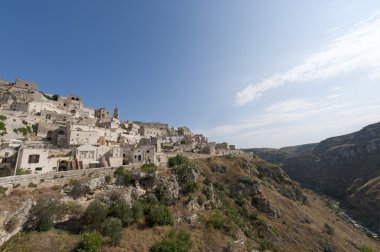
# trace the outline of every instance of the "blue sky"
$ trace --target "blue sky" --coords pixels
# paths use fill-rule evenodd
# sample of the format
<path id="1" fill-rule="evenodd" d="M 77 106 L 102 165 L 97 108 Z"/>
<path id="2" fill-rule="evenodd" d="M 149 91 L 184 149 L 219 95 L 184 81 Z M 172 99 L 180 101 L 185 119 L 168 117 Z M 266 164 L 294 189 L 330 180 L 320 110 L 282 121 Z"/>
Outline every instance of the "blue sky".
<path id="1" fill-rule="evenodd" d="M 19 78 L 37 82 L 42 91 L 67 95 L 73 93 L 82 96 L 87 106 L 112 108 L 117 104 L 121 110 L 121 117 L 126 120 L 159 121 L 175 126 L 187 125 L 195 131 L 206 133 L 210 140 L 227 141 L 241 147 L 278 147 L 320 141 L 327 137 L 352 132 L 368 124 L 380 121 L 380 1 L 323 0 L 241 1 L 167 1 L 124 1 L 120 0 L 100 1 L 94 0 L 36 1 L 5 0 L 0 2 L 0 79 L 13 80 Z"/>

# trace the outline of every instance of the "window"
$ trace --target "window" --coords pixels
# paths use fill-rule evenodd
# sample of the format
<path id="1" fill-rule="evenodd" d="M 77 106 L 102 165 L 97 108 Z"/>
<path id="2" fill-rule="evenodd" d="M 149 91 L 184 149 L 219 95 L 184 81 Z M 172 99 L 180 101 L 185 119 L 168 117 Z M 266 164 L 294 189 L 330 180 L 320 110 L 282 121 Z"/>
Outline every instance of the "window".
<path id="1" fill-rule="evenodd" d="M 38 171 L 42 171 L 42 167 L 36 167 L 35 170 Z"/>
<path id="2" fill-rule="evenodd" d="M 28 163 L 39 163 L 39 161 L 40 155 L 29 155 Z"/>

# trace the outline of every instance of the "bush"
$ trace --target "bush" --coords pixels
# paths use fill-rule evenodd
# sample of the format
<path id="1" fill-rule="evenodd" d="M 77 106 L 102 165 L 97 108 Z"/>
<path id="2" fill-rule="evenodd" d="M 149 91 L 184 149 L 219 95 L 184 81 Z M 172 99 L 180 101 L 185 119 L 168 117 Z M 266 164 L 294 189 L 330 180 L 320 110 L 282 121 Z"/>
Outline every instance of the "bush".
<path id="1" fill-rule="evenodd" d="M 106 175 L 105 178 L 105 182 L 108 184 L 110 184 L 112 180 L 111 176 L 110 175 Z"/>
<path id="2" fill-rule="evenodd" d="M 101 240 L 101 236 L 98 232 L 94 231 L 90 232 L 86 232 L 82 233 L 81 238 L 82 236 L 81 241 L 79 247 L 77 251 L 80 252 L 100 252 Z"/>
<path id="3" fill-rule="evenodd" d="M 163 240 L 156 243 L 150 248 L 150 252 L 173 252 L 171 251 L 180 252 L 185 252 L 190 251 L 191 247 L 192 247 L 192 243 L 190 234 L 184 231 L 171 230 L 169 233 Z"/>
<path id="4" fill-rule="evenodd" d="M 133 221 L 132 211 L 131 209 L 125 200 L 120 199 L 112 204 L 110 208 L 109 215 L 113 217 L 119 218 L 124 226 L 131 224 L 134 220 Z"/>
<path id="5" fill-rule="evenodd" d="M 1 130 L 5 131 L 6 129 L 5 124 L 2 122 L 0 122 L 0 130 Z"/>
<path id="6" fill-rule="evenodd" d="M 16 173 L 16 175 L 24 175 L 31 174 L 31 170 L 27 170 L 22 168 L 17 168 Z"/>
<path id="7" fill-rule="evenodd" d="M 15 216 L 14 216 L 6 223 L 5 228 L 5 230 L 9 233 L 10 233 L 14 232 L 17 228 L 19 224 L 19 219 Z"/>
<path id="8" fill-rule="evenodd" d="M 83 218 L 85 224 L 87 229 L 92 230 L 96 230 L 100 232 L 101 231 L 103 226 L 103 222 L 106 218 L 108 213 L 108 209 L 101 202 L 97 200 L 94 200 L 94 201 L 90 203 L 85 212 Z"/>
<path id="9" fill-rule="evenodd" d="M 192 193 L 196 192 L 199 188 L 198 184 L 195 182 L 189 182 L 185 184 L 184 188 L 184 192 L 187 193 Z"/>
<path id="10" fill-rule="evenodd" d="M 173 221 L 172 216 L 170 211 L 166 206 L 160 205 L 158 206 L 151 206 L 148 210 L 148 212 L 146 218 L 147 224 L 151 227 L 165 225 L 172 225 Z"/>
<path id="11" fill-rule="evenodd" d="M 141 167 L 141 171 L 148 173 L 150 173 L 150 174 L 155 172 L 157 169 L 156 165 L 154 163 L 150 163 L 148 164 L 143 164 Z"/>
<path id="12" fill-rule="evenodd" d="M 178 165 L 185 164 L 189 162 L 189 159 L 184 156 L 178 154 L 174 157 L 172 157 L 168 159 L 168 163 L 169 167 L 173 167 Z"/>
<path id="13" fill-rule="evenodd" d="M 33 227 L 31 228 L 41 231 L 46 231 L 52 228 L 54 224 L 55 221 L 58 221 L 62 219 L 64 215 L 64 206 L 58 200 L 52 199 L 39 199 L 36 205 L 32 208 L 31 212 L 31 216 L 34 223 Z"/>
<path id="14" fill-rule="evenodd" d="M 114 171 L 114 175 L 116 176 L 120 176 L 124 175 L 124 167 L 121 166 L 119 167 Z"/>
<path id="15" fill-rule="evenodd" d="M 7 119 L 7 117 L 3 115 L 0 115 L 0 120 L 3 121 Z"/>
<path id="16" fill-rule="evenodd" d="M 375 252 L 375 250 L 369 247 L 364 245 L 363 247 L 362 245 L 359 249 L 360 252 Z"/>
<path id="17" fill-rule="evenodd" d="M 334 228 L 330 225 L 326 223 L 324 224 L 324 228 L 327 234 L 332 235 L 336 234 L 335 233 Z"/>
<path id="18" fill-rule="evenodd" d="M 207 197 L 203 194 L 200 194 L 197 199 L 198 204 L 201 206 L 207 201 Z"/>
<path id="19" fill-rule="evenodd" d="M 0 186 L 0 195 L 3 195 L 4 196 L 8 188 Z"/>
<path id="20" fill-rule="evenodd" d="M 28 125 L 28 122 L 24 120 L 22 120 L 22 124 L 24 125 Z"/>
<path id="21" fill-rule="evenodd" d="M 120 241 L 122 237 L 122 223 L 120 219 L 112 217 L 107 219 L 104 225 L 104 234 L 110 238 L 110 242 L 113 246 L 117 245 Z"/>
<path id="22" fill-rule="evenodd" d="M 207 220 L 206 224 L 209 226 L 213 227 L 214 229 L 223 230 L 227 233 L 231 235 L 233 235 L 234 231 L 235 231 L 235 227 L 233 223 L 230 219 L 226 217 L 219 211 L 215 211 L 211 217 Z"/>

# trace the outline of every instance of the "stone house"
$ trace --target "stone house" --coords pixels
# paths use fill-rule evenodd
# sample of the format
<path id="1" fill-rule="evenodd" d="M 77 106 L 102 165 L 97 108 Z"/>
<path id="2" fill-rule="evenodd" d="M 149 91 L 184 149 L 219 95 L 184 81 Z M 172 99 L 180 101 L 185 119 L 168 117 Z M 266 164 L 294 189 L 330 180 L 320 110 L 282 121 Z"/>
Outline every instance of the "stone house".
<path id="1" fill-rule="evenodd" d="M 93 168 L 98 167 L 114 167 L 123 165 L 123 158 L 121 148 L 118 146 L 111 146 L 113 147 L 105 146 L 95 146 L 90 144 L 86 144 L 76 148 L 75 155 L 76 160 L 78 164 L 79 169 Z"/>
<path id="2" fill-rule="evenodd" d="M 32 82 L 18 79 L 16 79 L 15 83 L 15 87 L 24 89 L 33 90 L 31 91 L 36 91 L 38 90 L 38 86 L 37 83 Z"/>

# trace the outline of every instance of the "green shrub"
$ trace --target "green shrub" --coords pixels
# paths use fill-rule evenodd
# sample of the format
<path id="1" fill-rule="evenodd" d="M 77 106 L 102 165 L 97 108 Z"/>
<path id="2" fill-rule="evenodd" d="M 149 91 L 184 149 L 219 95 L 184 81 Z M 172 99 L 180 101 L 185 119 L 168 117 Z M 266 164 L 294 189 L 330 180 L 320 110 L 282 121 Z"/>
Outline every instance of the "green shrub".
<path id="1" fill-rule="evenodd" d="M 326 223 L 324 224 L 324 228 L 327 234 L 332 235 L 336 234 L 335 233 L 334 228 L 330 225 Z"/>
<path id="2" fill-rule="evenodd" d="M 110 184 L 112 180 L 112 177 L 110 175 L 106 175 L 105 178 L 105 182 L 108 184 Z"/>
<path id="3" fill-rule="evenodd" d="M 192 193 L 196 192 L 199 188 L 198 184 L 195 182 L 189 182 L 185 184 L 184 188 L 184 192 L 187 193 Z"/>
<path id="4" fill-rule="evenodd" d="M 218 211 L 215 211 L 212 215 L 207 221 L 206 224 L 211 227 L 215 229 L 222 230 L 231 235 L 234 235 L 236 228 L 231 220 L 223 215 L 222 212 Z"/>
<path id="5" fill-rule="evenodd" d="M 172 157 L 168 159 L 168 163 L 169 167 L 173 167 L 178 165 L 185 164 L 189 162 L 189 159 L 184 156 L 178 154 L 174 157 Z"/>
<path id="6" fill-rule="evenodd" d="M 204 194 L 200 194 L 197 199 L 198 204 L 202 206 L 207 200 L 207 198 Z"/>
<path id="7" fill-rule="evenodd" d="M 1 130 L 5 131 L 6 129 L 4 122 L 0 122 L 0 130 Z"/>
<path id="8" fill-rule="evenodd" d="M 132 215 L 132 211 L 130 207 L 125 200 L 121 199 L 112 204 L 109 211 L 109 215 L 116 218 L 119 218 L 124 226 L 131 224 L 134 220 Z"/>
<path id="9" fill-rule="evenodd" d="M 158 206 L 151 206 L 148 210 L 148 212 L 146 218 L 147 223 L 150 227 L 166 225 L 171 225 L 173 224 L 173 220 L 172 215 L 170 211 L 166 206 L 160 205 Z"/>
<path id="10" fill-rule="evenodd" d="M 93 200 L 95 201 L 91 202 L 85 211 L 83 218 L 85 224 L 87 229 L 90 230 L 96 230 L 100 232 L 101 231 L 103 226 L 103 222 L 106 218 L 108 214 L 108 210 L 104 204 L 97 200 Z"/>
<path id="11" fill-rule="evenodd" d="M 32 228 L 41 231 L 46 231 L 52 228 L 54 224 L 55 221 L 58 221 L 62 219 L 64 215 L 64 207 L 60 201 L 53 199 L 39 199 L 36 204 L 31 210 L 31 216 L 34 223 L 33 222 Z"/>
<path id="12" fill-rule="evenodd" d="M 375 252 L 375 250 L 374 249 L 364 245 L 365 246 L 361 246 L 359 249 L 360 252 Z"/>
<path id="13" fill-rule="evenodd" d="M 7 190 L 7 188 L 5 187 L 0 186 L 0 195 L 3 195 L 4 196 Z"/>
<path id="14" fill-rule="evenodd" d="M 184 231 L 176 230 L 171 230 L 167 236 L 162 240 L 156 243 L 150 248 L 150 252 L 173 252 L 171 251 L 178 252 L 187 252 L 191 250 L 192 244 L 191 237 L 189 233 Z"/>
<path id="15" fill-rule="evenodd" d="M 114 175 L 116 176 L 120 176 L 124 175 L 124 168 L 125 167 L 121 166 L 119 167 L 114 171 Z"/>
<path id="16" fill-rule="evenodd" d="M 126 186 L 127 186 L 131 184 L 133 180 L 132 173 L 130 171 L 126 171 L 124 175 L 124 182 Z"/>
<path id="17" fill-rule="evenodd" d="M 16 175 L 24 175 L 31 174 L 31 170 L 24 169 L 22 168 L 18 168 L 16 171 Z"/>
<path id="18" fill-rule="evenodd" d="M 141 167 L 141 171 L 148 173 L 154 173 L 157 169 L 156 165 L 154 163 L 150 163 L 148 164 L 143 164 Z"/>
<path id="19" fill-rule="evenodd" d="M 0 120 L 3 121 L 7 119 L 7 117 L 3 115 L 0 115 Z"/>
<path id="20" fill-rule="evenodd" d="M 28 125 L 28 122 L 24 120 L 22 120 L 22 124 L 27 125 Z"/>
<path id="21" fill-rule="evenodd" d="M 77 251 L 80 252 L 100 252 L 101 242 L 101 236 L 98 232 L 94 231 L 90 231 L 92 232 L 86 232 L 82 233 L 81 237 L 81 241 L 79 247 Z"/>
<path id="22" fill-rule="evenodd" d="M 120 241 L 122 237 L 122 223 L 120 219 L 118 218 L 109 217 L 105 222 L 104 227 L 104 235 L 108 236 L 110 238 L 110 242 L 112 246 L 113 246 L 117 245 Z"/>

